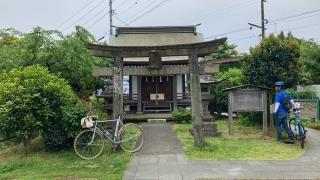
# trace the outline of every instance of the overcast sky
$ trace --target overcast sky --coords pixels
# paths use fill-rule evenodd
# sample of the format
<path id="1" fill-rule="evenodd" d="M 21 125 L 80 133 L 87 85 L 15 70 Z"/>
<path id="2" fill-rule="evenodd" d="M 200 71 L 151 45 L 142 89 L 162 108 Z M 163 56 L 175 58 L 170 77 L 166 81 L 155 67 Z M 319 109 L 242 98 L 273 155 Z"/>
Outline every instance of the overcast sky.
<path id="1" fill-rule="evenodd" d="M 249 29 L 248 22 L 261 25 L 260 8 L 260 0 L 113 0 L 114 18 L 114 26 L 171 26 L 194 25 L 201 23 L 201 25 L 197 27 L 197 31 L 203 33 L 205 40 L 211 40 L 215 38 L 227 37 L 229 41 L 237 45 L 240 52 L 247 52 L 249 48 L 256 45 L 259 41 L 259 35 L 262 31 L 257 28 Z M 12 27 L 23 32 L 30 32 L 32 27 L 39 26 L 48 29 L 57 29 L 66 34 L 70 33 L 77 24 L 81 25 L 89 29 L 90 32 L 98 38 L 104 36 L 108 36 L 107 32 L 109 28 L 108 5 L 108 0 L 4 0 L 0 0 L 0 28 L 8 28 Z M 319 42 L 320 38 L 320 0 L 268 0 L 265 4 L 265 17 L 268 21 L 266 33 L 279 33 L 281 30 L 286 32 L 291 31 L 295 36 L 307 39 L 312 38 Z"/>

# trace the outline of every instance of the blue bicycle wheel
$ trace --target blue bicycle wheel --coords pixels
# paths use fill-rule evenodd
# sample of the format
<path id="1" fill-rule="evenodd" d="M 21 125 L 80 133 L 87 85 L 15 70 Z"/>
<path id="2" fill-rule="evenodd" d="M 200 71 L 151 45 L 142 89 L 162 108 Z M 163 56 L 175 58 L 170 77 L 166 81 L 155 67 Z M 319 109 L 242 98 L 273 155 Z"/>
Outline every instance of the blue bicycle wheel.
<path id="1" fill-rule="evenodd" d="M 306 137 L 305 134 L 305 130 L 302 124 L 300 123 L 298 123 L 298 126 L 299 138 L 302 150 L 304 148 L 304 144 L 305 138 Z"/>

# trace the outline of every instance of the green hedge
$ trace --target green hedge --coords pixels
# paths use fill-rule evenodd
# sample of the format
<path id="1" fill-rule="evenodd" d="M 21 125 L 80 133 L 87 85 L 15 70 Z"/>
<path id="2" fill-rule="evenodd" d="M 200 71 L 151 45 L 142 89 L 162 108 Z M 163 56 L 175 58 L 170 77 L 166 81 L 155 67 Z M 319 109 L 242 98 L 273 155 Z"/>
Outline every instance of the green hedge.
<path id="1" fill-rule="evenodd" d="M 179 108 L 179 109 L 174 111 L 172 114 L 174 122 L 179 123 L 188 123 L 192 122 L 192 111 L 191 109 L 187 109 Z"/>

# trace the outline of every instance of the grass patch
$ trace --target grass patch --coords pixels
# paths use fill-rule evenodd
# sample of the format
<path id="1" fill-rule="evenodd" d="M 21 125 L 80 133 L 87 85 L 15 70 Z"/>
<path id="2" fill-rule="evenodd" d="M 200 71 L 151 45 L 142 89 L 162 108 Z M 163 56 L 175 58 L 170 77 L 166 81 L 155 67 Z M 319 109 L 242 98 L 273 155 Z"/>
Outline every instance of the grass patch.
<path id="1" fill-rule="evenodd" d="M 216 121 L 218 126 L 218 130 L 222 132 L 222 137 L 205 137 L 206 146 L 201 148 L 193 146 L 193 137 L 190 135 L 189 130 L 192 126 L 191 124 L 175 124 L 174 128 L 184 147 L 184 151 L 187 158 L 192 159 L 203 159 L 226 160 L 286 160 L 295 159 L 299 156 L 305 152 L 301 149 L 298 143 L 294 144 L 288 144 L 278 143 L 275 139 L 275 137 L 269 136 L 266 137 L 262 136 L 262 129 L 258 127 L 247 127 L 236 121 L 233 123 L 235 136 L 229 136 L 228 134 L 226 120 L 221 121 Z"/>
<path id="2" fill-rule="evenodd" d="M 41 144 L 36 142 L 37 143 L 33 143 L 33 152 L 27 155 L 23 155 L 20 145 L 11 147 L 12 148 L 0 151 L 0 179 L 42 179 L 73 179 L 88 178 L 101 179 L 116 180 L 121 179 L 131 157 L 131 153 L 119 152 L 112 152 L 109 147 L 105 147 L 101 156 L 93 160 L 82 160 L 72 150 L 68 150 L 54 153 L 44 151 Z"/>
<path id="3" fill-rule="evenodd" d="M 304 127 L 315 129 L 316 129 L 320 130 L 320 121 L 313 121 L 309 119 L 302 119 L 302 123 Z"/>

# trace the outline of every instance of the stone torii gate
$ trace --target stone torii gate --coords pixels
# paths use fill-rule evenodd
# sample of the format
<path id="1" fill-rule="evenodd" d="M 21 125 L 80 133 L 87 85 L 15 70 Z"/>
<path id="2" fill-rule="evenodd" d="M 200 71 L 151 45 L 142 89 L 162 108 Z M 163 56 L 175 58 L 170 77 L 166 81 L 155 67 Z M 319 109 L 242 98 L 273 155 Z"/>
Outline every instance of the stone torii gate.
<path id="1" fill-rule="evenodd" d="M 186 44 L 169 45 L 159 46 L 113 46 L 93 44 L 88 44 L 87 48 L 91 50 L 92 54 L 99 57 L 107 57 L 114 58 L 113 77 L 113 117 L 115 118 L 123 113 L 123 91 L 122 87 L 123 81 L 123 75 L 129 73 L 129 71 L 133 71 L 138 74 L 134 69 L 123 69 L 123 58 L 132 57 L 149 57 L 149 68 L 144 70 L 151 74 L 157 74 L 162 75 L 169 73 L 170 69 L 161 68 L 161 57 L 168 56 L 188 56 L 189 68 L 180 69 L 178 70 L 190 74 L 191 90 L 191 96 L 192 118 L 194 140 L 196 146 L 203 146 L 204 144 L 202 120 L 203 122 L 200 80 L 200 73 L 209 71 L 205 69 L 210 67 L 203 66 L 200 68 L 198 60 L 199 57 L 203 57 L 217 51 L 219 46 L 223 44 L 226 40 L 226 38 L 223 38 L 205 42 Z M 175 68 L 170 71 L 176 70 Z"/>

